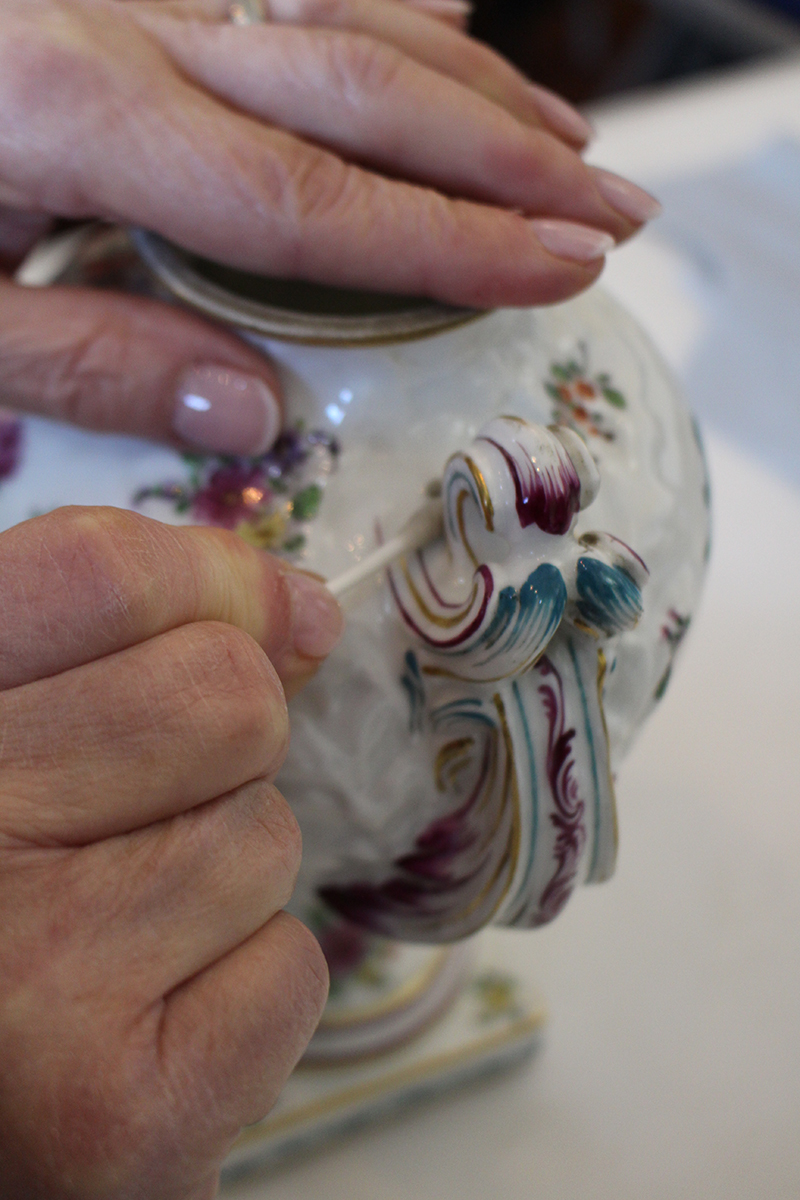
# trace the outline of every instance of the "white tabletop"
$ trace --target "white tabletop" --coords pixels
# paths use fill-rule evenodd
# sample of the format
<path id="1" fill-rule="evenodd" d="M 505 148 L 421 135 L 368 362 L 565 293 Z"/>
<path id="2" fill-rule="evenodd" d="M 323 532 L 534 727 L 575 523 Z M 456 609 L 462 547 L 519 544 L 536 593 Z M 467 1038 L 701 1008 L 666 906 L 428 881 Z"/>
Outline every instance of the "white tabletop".
<path id="1" fill-rule="evenodd" d="M 618 788 L 622 846 L 618 871 L 611 883 L 582 891 L 552 926 L 531 934 L 509 933 L 519 966 L 547 996 L 552 1017 L 541 1054 L 522 1070 L 355 1136 L 336 1148 L 232 1193 L 243 1200 L 481 1200 L 494 1195 L 507 1200 L 674 1200 L 798 1200 L 800 1188 L 800 492 L 721 430 L 707 434 L 716 516 L 715 547 L 704 602 L 665 700 L 623 768 Z M 648 182 L 730 162 L 784 134 L 800 137 L 800 61 L 731 75 L 606 107 L 594 114 L 600 136 L 592 158 Z M 654 235 L 618 253 L 607 272 L 607 284 L 639 315 L 677 371 L 685 369 L 700 336 L 703 315 L 685 288 L 678 259 Z"/>

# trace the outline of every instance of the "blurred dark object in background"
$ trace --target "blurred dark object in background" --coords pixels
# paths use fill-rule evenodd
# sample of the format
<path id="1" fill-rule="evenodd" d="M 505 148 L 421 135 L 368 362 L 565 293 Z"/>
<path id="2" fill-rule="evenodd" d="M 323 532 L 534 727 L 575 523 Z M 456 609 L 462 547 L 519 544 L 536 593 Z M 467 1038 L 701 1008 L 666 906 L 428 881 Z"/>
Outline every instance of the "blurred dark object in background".
<path id="1" fill-rule="evenodd" d="M 502 52 L 532 78 L 579 104 L 630 89 L 732 65 L 754 58 L 800 50 L 800 0 L 635 0 L 477 0 L 470 31 Z"/>

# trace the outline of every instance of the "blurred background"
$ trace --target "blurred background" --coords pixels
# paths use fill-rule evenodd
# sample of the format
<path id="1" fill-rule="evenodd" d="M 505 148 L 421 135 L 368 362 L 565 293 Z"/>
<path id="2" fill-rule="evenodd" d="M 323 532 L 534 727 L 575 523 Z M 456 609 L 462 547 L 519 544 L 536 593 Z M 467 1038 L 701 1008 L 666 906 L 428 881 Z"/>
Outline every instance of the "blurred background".
<path id="1" fill-rule="evenodd" d="M 623 91 L 791 51 L 800 47 L 800 0 L 477 0 L 470 30 L 498 49 L 531 77 L 578 104 L 586 104 Z"/>

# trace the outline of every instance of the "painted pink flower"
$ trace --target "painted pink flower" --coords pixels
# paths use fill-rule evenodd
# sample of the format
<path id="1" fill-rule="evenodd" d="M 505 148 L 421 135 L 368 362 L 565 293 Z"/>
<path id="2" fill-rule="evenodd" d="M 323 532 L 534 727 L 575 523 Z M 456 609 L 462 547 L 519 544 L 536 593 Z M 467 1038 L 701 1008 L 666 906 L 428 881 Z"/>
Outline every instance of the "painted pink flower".
<path id="1" fill-rule="evenodd" d="M 363 930 L 344 920 L 339 920 L 318 932 L 317 936 L 327 962 L 331 978 L 335 980 L 347 975 L 358 967 L 367 955 L 369 948 L 369 937 Z"/>
<path id="2" fill-rule="evenodd" d="M 210 524 L 233 530 L 241 521 L 257 516 L 273 496 L 261 466 L 233 464 L 222 467 L 213 472 L 204 487 L 195 495 L 192 506 L 195 517 Z"/>
<path id="3" fill-rule="evenodd" d="M 0 480 L 7 478 L 14 472 L 20 463 L 23 438 L 23 430 L 22 421 L 10 414 L 0 411 Z"/>

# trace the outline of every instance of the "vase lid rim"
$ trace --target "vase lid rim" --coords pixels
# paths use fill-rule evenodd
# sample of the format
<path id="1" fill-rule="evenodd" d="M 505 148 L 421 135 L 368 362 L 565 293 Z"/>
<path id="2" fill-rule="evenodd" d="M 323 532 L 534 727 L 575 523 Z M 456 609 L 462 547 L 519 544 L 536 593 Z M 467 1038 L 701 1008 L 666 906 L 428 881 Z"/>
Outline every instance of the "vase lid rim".
<path id="1" fill-rule="evenodd" d="M 163 285 L 175 296 L 196 310 L 245 331 L 278 340 L 333 346 L 354 346 L 397 342 L 430 336 L 463 324 L 485 314 L 485 310 L 453 306 L 417 297 L 408 297 L 408 303 L 388 311 L 341 314 L 309 311 L 267 303 L 237 293 L 201 272 L 196 264 L 201 260 L 155 233 L 138 229 L 130 232 L 139 253 Z"/>

